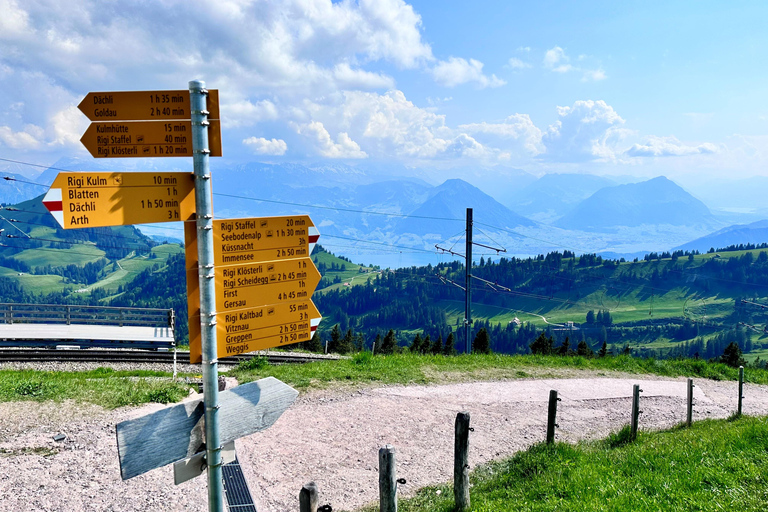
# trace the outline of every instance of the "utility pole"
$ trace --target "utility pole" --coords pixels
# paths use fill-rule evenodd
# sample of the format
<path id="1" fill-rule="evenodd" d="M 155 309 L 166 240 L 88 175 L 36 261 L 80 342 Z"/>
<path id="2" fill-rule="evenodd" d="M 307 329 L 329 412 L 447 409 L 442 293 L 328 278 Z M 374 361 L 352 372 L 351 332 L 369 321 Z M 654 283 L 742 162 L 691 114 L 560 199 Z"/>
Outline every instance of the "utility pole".
<path id="1" fill-rule="evenodd" d="M 472 322 L 471 317 L 471 278 L 472 256 L 472 244 L 473 208 L 466 208 L 466 244 L 465 277 L 465 318 L 464 320 L 466 351 L 469 355 L 471 351 L 471 326 Z"/>
<path id="2" fill-rule="evenodd" d="M 439 274 L 436 276 L 443 282 L 457 287 L 461 289 L 465 292 L 465 307 L 464 330 L 466 353 L 471 353 L 471 334 L 472 330 L 471 305 L 471 280 L 476 279 L 484 283 L 494 290 L 500 289 L 511 291 L 510 289 L 500 285 L 472 275 L 471 271 L 472 265 L 472 246 L 476 245 L 496 251 L 497 255 L 500 252 L 506 252 L 506 249 L 502 248 L 501 249 L 478 243 L 473 242 L 473 208 L 466 208 L 466 251 L 464 255 L 439 246 L 439 244 L 435 244 L 435 248 L 439 251 L 464 258 L 465 260 L 465 287 Z"/>

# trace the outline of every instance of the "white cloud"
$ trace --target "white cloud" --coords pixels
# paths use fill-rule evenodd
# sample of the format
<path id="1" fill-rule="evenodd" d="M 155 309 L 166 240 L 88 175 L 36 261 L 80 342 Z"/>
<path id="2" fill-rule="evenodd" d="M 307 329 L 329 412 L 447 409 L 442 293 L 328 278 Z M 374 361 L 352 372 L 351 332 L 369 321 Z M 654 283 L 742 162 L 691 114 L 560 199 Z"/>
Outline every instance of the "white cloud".
<path id="1" fill-rule="evenodd" d="M 260 137 L 251 137 L 243 140 L 243 144 L 252 148 L 256 154 L 265 155 L 272 155 L 281 156 L 285 154 L 287 150 L 287 143 L 281 139 L 268 139 Z"/>
<path id="2" fill-rule="evenodd" d="M 574 66 L 570 64 L 570 59 L 561 47 L 556 46 L 545 52 L 543 63 L 544 68 L 548 69 L 553 72 L 559 73 L 582 72 L 582 82 L 593 81 L 600 81 L 606 79 L 607 77 L 603 69 L 599 67 L 593 69 L 584 67 Z M 582 62 L 590 59 L 585 55 L 579 55 L 577 61 Z"/>
<path id="3" fill-rule="evenodd" d="M 582 81 L 586 82 L 587 81 L 600 81 L 606 78 L 605 72 L 601 69 L 594 70 L 586 70 L 583 72 Z"/>
<path id="4" fill-rule="evenodd" d="M 394 88 L 395 82 L 393 78 L 383 74 L 370 72 L 359 69 L 352 69 L 348 63 L 344 62 L 336 65 L 333 71 L 334 77 L 338 85 L 344 89 L 389 89 Z"/>
<path id="5" fill-rule="evenodd" d="M 470 82 L 475 82 L 480 88 L 493 87 L 499 87 L 506 84 L 505 80 L 500 79 L 494 75 L 489 76 L 485 75 L 482 71 L 484 64 L 474 59 L 467 60 L 462 58 L 450 57 L 448 61 L 440 61 L 432 68 L 432 74 L 435 81 L 439 84 L 448 87 L 453 87 Z"/>
<path id="6" fill-rule="evenodd" d="M 82 133 L 87 129 L 88 121 L 75 106 L 70 106 L 56 113 L 52 116 L 51 123 L 52 138 L 50 143 L 51 145 L 74 146 L 79 146 Z"/>
<path id="7" fill-rule="evenodd" d="M 42 144 L 42 140 L 44 133 L 43 129 L 33 125 L 28 125 L 24 131 L 13 131 L 9 126 L 0 126 L 0 143 L 8 148 L 24 150 L 35 149 L 39 148 Z"/>
<path id="8" fill-rule="evenodd" d="M 297 126 L 297 132 L 306 136 L 313 141 L 318 152 L 323 156 L 330 158 L 350 158 L 354 159 L 365 158 L 368 156 L 360 147 L 356 142 L 352 140 L 346 132 L 340 132 L 337 137 L 337 143 L 333 142 L 329 133 L 321 122 L 317 121 L 312 122 L 304 125 Z"/>
<path id="9" fill-rule="evenodd" d="M 542 140 L 546 148 L 546 152 L 540 156 L 549 160 L 567 162 L 575 162 L 593 160 L 614 160 L 618 151 L 615 146 L 631 132 L 621 127 L 625 122 L 616 112 L 613 108 L 601 100 L 596 101 L 589 100 L 585 101 L 576 101 L 572 107 L 557 107 L 559 119 L 544 133 Z"/>
<path id="10" fill-rule="evenodd" d="M 250 126 L 260 122 L 278 119 L 279 113 L 276 105 L 270 100 L 262 100 L 254 102 L 247 99 L 235 99 L 237 100 L 227 102 L 222 105 L 222 117 L 226 119 L 227 128 L 246 126 Z"/>
<path id="11" fill-rule="evenodd" d="M 673 136 L 665 137 L 649 136 L 644 144 L 635 144 L 625 151 L 627 155 L 633 157 L 654 157 L 677 156 L 683 156 L 701 154 L 709 154 L 717 152 L 718 148 L 714 144 L 708 143 L 701 144 L 696 146 L 686 145 Z"/>
<path id="12" fill-rule="evenodd" d="M 544 67 L 553 71 L 553 72 L 564 73 L 569 72 L 575 68 L 569 64 L 568 65 L 569 59 L 562 48 L 556 45 L 555 47 L 547 51 L 545 54 L 543 62 Z"/>
<path id="13" fill-rule="evenodd" d="M 459 125 L 458 129 L 466 131 L 473 134 L 481 134 L 492 135 L 502 139 L 512 139 L 516 141 L 521 141 L 526 152 L 535 155 L 541 153 L 544 149 L 541 142 L 542 138 L 542 133 L 540 129 L 534 125 L 528 114 L 514 114 L 507 117 L 503 123 L 490 123 L 484 122 Z"/>
<path id="14" fill-rule="evenodd" d="M 27 12 L 20 8 L 16 0 L 0 0 L 0 12 L 2 12 L 2 16 L 0 16 L 0 38 L 6 38 L 10 36 L 24 34 L 28 29 L 29 17 Z"/>
<path id="15" fill-rule="evenodd" d="M 509 67 L 513 68 L 514 69 L 523 69 L 532 67 L 530 63 L 525 62 L 518 58 L 513 57 L 509 59 L 508 63 Z"/>

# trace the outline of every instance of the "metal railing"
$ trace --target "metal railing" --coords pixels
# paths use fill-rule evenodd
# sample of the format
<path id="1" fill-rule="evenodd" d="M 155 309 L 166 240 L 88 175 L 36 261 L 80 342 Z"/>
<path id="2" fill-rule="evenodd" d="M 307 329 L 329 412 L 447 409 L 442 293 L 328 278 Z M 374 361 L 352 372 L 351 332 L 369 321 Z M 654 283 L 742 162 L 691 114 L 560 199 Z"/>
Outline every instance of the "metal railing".
<path id="1" fill-rule="evenodd" d="M 0 303 L 0 324 L 30 323 L 45 324 L 62 324 L 69 325 L 73 324 L 94 325 L 167 327 L 174 329 L 174 309 L 117 307 L 72 305 L 9 303 Z"/>

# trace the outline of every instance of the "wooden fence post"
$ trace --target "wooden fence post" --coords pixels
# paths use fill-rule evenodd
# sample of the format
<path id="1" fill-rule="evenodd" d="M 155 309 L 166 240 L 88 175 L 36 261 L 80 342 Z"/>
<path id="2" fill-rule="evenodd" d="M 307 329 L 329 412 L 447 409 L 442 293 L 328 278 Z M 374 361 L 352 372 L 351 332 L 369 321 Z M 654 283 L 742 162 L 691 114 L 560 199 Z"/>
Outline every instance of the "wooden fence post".
<path id="1" fill-rule="evenodd" d="M 318 510 L 319 496 L 317 486 L 313 481 L 303 486 L 299 494 L 300 512 L 315 512 Z"/>
<path id="2" fill-rule="evenodd" d="M 637 437 L 639 417 L 640 412 L 639 408 L 639 404 L 640 392 L 643 392 L 637 384 L 633 386 L 632 414 L 631 419 L 631 440 L 634 441 Z"/>
<path id="3" fill-rule="evenodd" d="M 470 509 L 469 476 L 468 454 L 469 444 L 470 420 L 470 413 L 465 411 L 457 414 L 455 422 L 454 468 L 454 491 L 455 505 L 457 512 Z"/>
<path id="4" fill-rule="evenodd" d="M 379 481 L 380 503 L 380 512 L 397 512 L 397 498 L 396 463 L 395 448 L 391 445 L 387 444 L 379 450 Z"/>
<path id="5" fill-rule="evenodd" d="M 555 429 L 558 425 L 556 423 L 557 403 L 560 399 L 558 397 L 558 392 L 555 390 L 551 390 L 549 395 L 548 418 L 547 424 L 546 443 L 550 444 L 554 443 L 555 435 Z"/>
<path id="6" fill-rule="evenodd" d="M 739 369 L 738 398 L 738 413 L 737 411 L 738 417 L 742 415 L 743 388 L 744 376 L 744 367 L 740 365 Z"/>
<path id="7" fill-rule="evenodd" d="M 693 390 L 694 386 L 693 381 L 690 377 L 687 381 L 687 418 L 686 423 L 689 428 L 692 426 L 692 418 L 693 396 Z"/>

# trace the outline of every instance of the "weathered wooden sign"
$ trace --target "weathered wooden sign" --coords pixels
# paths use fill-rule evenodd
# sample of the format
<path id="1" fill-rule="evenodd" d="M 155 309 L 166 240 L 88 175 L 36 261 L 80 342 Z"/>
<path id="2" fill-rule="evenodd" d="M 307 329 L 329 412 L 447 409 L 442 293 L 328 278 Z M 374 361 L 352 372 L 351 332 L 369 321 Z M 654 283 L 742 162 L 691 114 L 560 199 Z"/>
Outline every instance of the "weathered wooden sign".
<path id="1" fill-rule="evenodd" d="M 123 479 L 128 479 L 162 466 L 195 456 L 201 450 L 204 440 L 204 409 L 203 398 L 171 406 L 143 417 L 118 423 L 116 430 L 121 475 Z M 299 392 L 272 376 L 219 393 L 219 434 L 222 445 L 231 442 L 238 438 L 263 430 L 271 426 L 296 399 Z"/>

